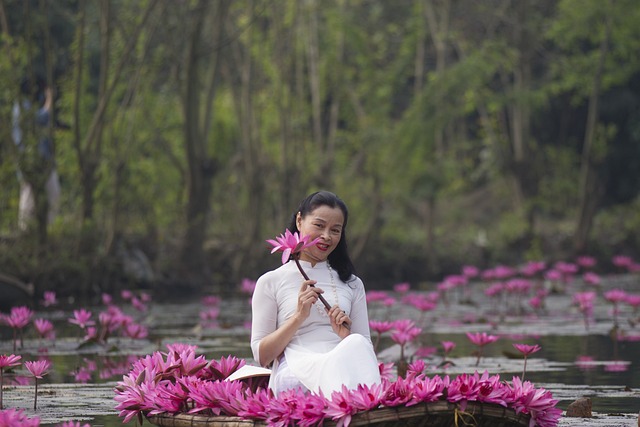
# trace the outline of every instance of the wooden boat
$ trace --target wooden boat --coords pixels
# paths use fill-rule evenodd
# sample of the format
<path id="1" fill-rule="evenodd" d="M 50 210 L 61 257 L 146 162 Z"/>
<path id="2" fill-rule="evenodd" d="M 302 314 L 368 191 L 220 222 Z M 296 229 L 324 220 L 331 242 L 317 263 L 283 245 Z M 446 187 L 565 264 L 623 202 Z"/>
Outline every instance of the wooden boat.
<path id="1" fill-rule="evenodd" d="M 457 404 L 441 401 L 437 401 L 408 407 L 403 406 L 386 408 L 380 408 L 355 414 L 350 422 L 350 426 L 398 427 L 402 426 L 415 427 L 448 427 L 452 426 L 465 427 L 524 427 L 529 425 L 530 419 L 529 414 L 516 414 L 514 410 L 494 404 L 475 402 L 468 402 L 463 412 Z M 244 419 L 239 417 L 219 416 L 210 416 L 198 414 L 169 414 L 165 413 L 147 417 L 148 421 L 158 426 L 165 427 L 264 427 L 268 425 L 265 421 Z M 323 426 L 330 427 L 335 427 L 337 423 L 328 419 L 323 422 Z"/>

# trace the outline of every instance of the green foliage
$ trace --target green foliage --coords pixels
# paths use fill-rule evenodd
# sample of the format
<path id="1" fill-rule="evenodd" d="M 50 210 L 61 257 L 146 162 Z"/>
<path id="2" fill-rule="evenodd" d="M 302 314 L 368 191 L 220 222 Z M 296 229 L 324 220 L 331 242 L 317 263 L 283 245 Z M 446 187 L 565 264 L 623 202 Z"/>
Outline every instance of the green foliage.
<path id="1" fill-rule="evenodd" d="M 20 235 L 20 254 L 28 258 L 21 267 L 2 247 L 0 269 L 26 276 L 32 267 L 42 280 L 78 280 L 95 289 L 130 280 L 117 272 L 120 259 L 112 255 L 116 239 L 144 249 L 161 275 L 178 276 L 175 263 L 185 235 L 190 171 L 187 153 L 185 117 L 186 60 L 196 19 L 206 13 L 197 53 L 200 124 L 211 123 L 205 140 L 199 145 L 213 161 L 205 243 L 210 270 L 216 279 L 232 282 L 242 277 L 255 277 L 272 263 L 259 242 L 280 232 L 304 194 L 325 186 L 339 194 L 351 207 L 350 242 L 358 252 L 358 269 L 383 283 L 385 274 L 397 280 L 424 280 L 453 271 L 461 264 L 518 261 L 563 254 L 577 215 L 579 174 L 587 105 L 607 21 L 611 32 L 602 78 L 601 115 L 590 158 L 607 192 L 613 192 L 604 174 L 634 152 L 640 128 L 632 111 L 622 119 L 619 110 L 633 110 L 639 91 L 640 10 L 633 1 L 567 0 L 556 2 L 508 2 L 498 9 L 485 2 L 453 1 L 447 23 L 438 2 L 433 3 L 446 50 L 440 58 L 420 2 L 356 1 L 252 1 L 210 2 L 204 11 L 196 9 L 198 2 L 158 1 L 148 22 L 141 21 L 149 2 L 113 1 L 111 5 L 111 38 L 107 85 L 114 90 L 99 121 L 101 139 L 87 137 L 100 102 L 99 79 L 101 62 L 100 3 L 88 2 L 81 81 L 76 74 L 78 12 L 76 2 L 58 2 L 50 29 L 53 42 L 51 64 L 59 92 L 56 104 L 58 118 L 73 128 L 55 131 L 56 161 L 63 188 L 60 217 L 49 227 L 52 248 L 60 259 L 37 259 L 33 242 Z M 2 35 L 0 47 L 11 46 L 12 57 L 0 55 L 0 102 L 0 123 L 8 123 L 17 80 L 26 64 L 26 36 L 19 1 L 6 1 L 14 38 Z M 605 244 L 640 250 L 632 207 L 637 208 L 637 189 L 627 189 L 596 216 L 594 238 L 628 214 Z M 14 236 L 19 193 L 15 172 L 18 158 L 9 143 L 8 126 L 0 126 L 0 234 Z M 88 171 L 96 173 L 90 199 L 94 202 L 94 216 L 82 224 Z M 31 41 L 38 69 L 45 69 L 42 30 Z M 515 161 L 516 131 L 522 131 L 525 158 Z M 435 250 L 428 262 L 441 265 L 439 271 L 426 271 L 427 243 Z M 216 13 L 225 4 L 230 7 L 222 28 L 217 26 Z M 125 49 L 137 29 L 143 30 L 130 57 Z M 44 25 L 43 10 L 33 9 L 32 24 Z M 416 64 L 419 41 L 425 40 L 423 63 Z M 208 85 L 217 69 L 220 77 L 214 92 Z M 105 278 L 97 278 L 88 266 L 96 265 Z M 421 82 L 416 81 L 418 65 L 425 67 Z M 316 118 L 320 123 L 320 137 L 313 131 Z"/>

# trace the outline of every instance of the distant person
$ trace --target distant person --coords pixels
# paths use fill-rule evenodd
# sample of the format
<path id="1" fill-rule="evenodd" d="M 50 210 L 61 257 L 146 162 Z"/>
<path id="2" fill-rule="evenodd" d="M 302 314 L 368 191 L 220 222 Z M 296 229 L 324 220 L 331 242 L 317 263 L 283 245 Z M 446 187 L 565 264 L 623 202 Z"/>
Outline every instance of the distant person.
<path id="1" fill-rule="evenodd" d="M 12 138 L 19 151 L 23 152 L 27 149 L 26 145 L 28 140 L 25 136 L 31 127 L 24 121 L 33 119 L 35 122 L 33 127 L 38 154 L 46 162 L 50 162 L 52 167 L 45 185 L 45 191 L 48 202 L 48 223 L 52 222 L 57 214 L 60 196 L 60 188 L 59 179 L 55 165 L 53 142 L 49 136 L 48 130 L 53 120 L 53 96 L 51 88 L 46 86 L 42 79 L 37 79 L 33 82 L 29 79 L 25 79 L 21 85 L 21 98 L 14 103 L 12 115 Z M 18 170 L 18 178 L 20 185 L 20 191 L 18 225 L 21 230 L 26 230 L 35 215 L 35 204 L 34 191 L 31 183 L 26 180 L 22 171 Z M 38 108 L 34 113 L 33 108 Z"/>
<path id="2" fill-rule="evenodd" d="M 293 260 L 274 270 L 266 273 L 257 280 L 252 300 L 252 322 L 251 345 L 254 358 L 264 367 L 273 366 L 268 387 L 275 393 L 291 389 L 320 392 L 329 397 L 332 391 L 341 390 L 343 385 L 353 390 L 360 384 L 373 385 L 381 382 L 377 358 L 371 343 L 365 290 L 362 280 L 356 276 L 347 249 L 346 234 L 348 214 L 346 204 L 333 193 L 322 191 L 307 196 L 293 214 L 288 229 L 312 240 L 319 238 L 318 244 L 302 250 L 299 261 L 310 279 L 305 281 Z M 327 311 L 319 299 L 322 294 L 332 308 Z"/>

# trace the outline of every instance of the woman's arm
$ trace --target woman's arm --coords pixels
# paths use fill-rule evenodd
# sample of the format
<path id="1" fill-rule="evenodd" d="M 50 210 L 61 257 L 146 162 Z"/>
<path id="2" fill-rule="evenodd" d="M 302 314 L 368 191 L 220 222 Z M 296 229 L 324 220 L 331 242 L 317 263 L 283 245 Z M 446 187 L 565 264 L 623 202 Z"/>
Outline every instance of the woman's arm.
<path id="1" fill-rule="evenodd" d="M 310 280 L 303 282 L 299 292 L 296 312 L 277 328 L 277 315 L 278 305 L 273 296 L 269 294 L 266 284 L 259 281 L 256 285 L 252 301 L 252 334 L 251 345 L 254 357 L 261 366 L 268 366 L 282 353 L 304 321 L 309 316 L 311 307 L 318 299 L 318 295 L 324 291 L 319 288 L 309 286 L 317 282 Z"/>
<path id="2" fill-rule="evenodd" d="M 360 279 L 357 279 L 356 288 L 354 291 L 354 297 L 352 302 L 350 316 L 351 322 L 351 332 L 361 334 L 371 342 L 366 296 L 364 285 Z"/>

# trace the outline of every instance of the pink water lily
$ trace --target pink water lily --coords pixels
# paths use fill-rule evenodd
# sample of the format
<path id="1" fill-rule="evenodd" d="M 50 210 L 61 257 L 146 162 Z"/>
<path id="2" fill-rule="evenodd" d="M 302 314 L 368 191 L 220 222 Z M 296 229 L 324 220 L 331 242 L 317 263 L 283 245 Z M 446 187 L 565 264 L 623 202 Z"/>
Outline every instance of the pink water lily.
<path id="1" fill-rule="evenodd" d="M 53 331 L 54 327 L 52 322 L 46 319 L 34 319 L 34 325 L 37 331 L 41 338 L 55 339 L 55 332 Z"/>
<path id="2" fill-rule="evenodd" d="M 627 293 L 623 290 L 619 289 L 613 289 L 604 293 L 604 298 L 613 304 L 613 312 L 614 328 L 618 329 L 618 316 L 617 318 L 619 308 L 618 304 L 619 304 L 625 301 L 627 297 Z"/>
<path id="3" fill-rule="evenodd" d="M 353 415 L 358 412 L 357 407 L 353 404 L 352 393 L 347 387 L 343 385 L 341 391 L 334 391 L 331 396 L 326 413 L 327 416 L 332 418 L 336 423 L 337 427 L 349 427 Z"/>
<path id="4" fill-rule="evenodd" d="M 17 347 L 17 343 L 18 335 L 19 334 L 20 343 L 20 347 L 23 347 L 23 328 L 29 324 L 33 315 L 32 310 L 25 306 L 19 306 L 17 307 L 12 307 L 9 315 L 5 317 L 5 321 L 9 326 L 13 328 L 13 351 L 15 352 Z"/>
<path id="5" fill-rule="evenodd" d="M 22 409 L 8 408 L 10 409 L 4 410 L 0 409 L 0 426 L 5 427 L 40 427 L 40 421 L 39 417 L 28 417 Z"/>
<path id="6" fill-rule="evenodd" d="M 462 374 L 452 380 L 447 389 L 447 400 L 450 402 L 459 403 L 462 411 L 466 410 L 467 401 L 476 401 L 480 392 L 480 385 L 477 371 L 475 375 Z"/>
<path id="7" fill-rule="evenodd" d="M 309 280 L 309 277 L 303 269 L 299 261 L 301 251 L 306 248 L 314 245 L 320 240 L 320 236 L 312 241 L 309 241 L 309 236 L 302 236 L 297 232 L 291 233 L 291 231 L 286 229 L 284 234 L 277 236 L 275 240 L 270 239 L 266 241 L 273 246 L 271 253 L 282 251 L 282 264 L 286 263 L 291 259 L 293 259 L 299 271 L 305 280 Z M 326 310 L 330 310 L 331 306 L 321 294 L 317 294 L 320 301 L 324 306 Z"/>
<path id="8" fill-rule="evenodd" d="M 293 414 L 293 418 L 296 419 L 296 425 L 303 427 L 311 427 L 321 425 L 325 417 L 328 403 L 325 397 L 321 394 L 317 394 L 310 393 L 303 396 L 295 407 Z"/>
<path id="9" fill-rule="evenodd" d="M 296 255 L 306 248 L 315 245 L 319 240 L 319 238 L 309 241 L 309 236 L 300 236 L 298 232 L 292 233 L 290 230 L 286 229 L 284 234 L 279 235 L 275 240 L 271 239 L 266 241 L 273 246 L 271 253 L 273 253 L 280 251 L 282 252 L 282 264 L 287 263 L 291 258 L 291 256 Z"/>
<path id="10" fill-rule="evenodd" d="M 498 336 L 490 335 L 484 332 L 480 333 L 466 333 L 469 340 L 474 344 L 479 347 L 477 360 L 476 365 L 477 367 L 482 356 L 483 350 L 486 345 L 494 342 L 498 340 Z"/>
<path id="11" fill-rule="evenodd" d="M 239 381 L 216 381 L 200 378 L 208 373 L 203 369 L 192 375 L 184 375 L 176 367 L 182 363 L 180 353 L 170 352 L 166 361 L 161 353 L 157 352 L 132 363 L 132 369 L 116 387 L 117 409 L 127 422 L 136 417 L 141 421 L 145 415 L 154 415 L 162 412 L 177 413 L 191 411 L 209 415 L 214 414 L 238 416 L 245 419 L 266 421 L 267 425 L 286 427 L 290 425 L 311 426 L 321 425 L 325 419 L 333 419 L 339 426 L 349 426 L 357 413 L 382 407 L 407 406 L 444 399 L 451 402 L 461 403 L 474 401 L 498 404 L 532 416 L 530 424 L 545 427 L 556 426 L 562 411 L 554 407 L 557 403 L 548 391 L 536 388 L 530 383 L 515 377 L 512 384 L 500 380 L 498 375 L 490 376 L 487 372 L 483 374 L 461 375 L 454 379 L 436 377 L 430 378 L 416 372 L 406 378 L 399 378 L 395 381 L 383 380 L 381 384 L 369 386 L 361 385 L 352 391 L 344 387 L 326 399 L 322 394 L 293 389 L 274 395 L 269 390 L 259 389 L 253 392 Z M 192 357 L 193 349 L 186 349 L 184 356 Z"/>
<path id="12" fill-rule="evenodd" d="M 260 388 L 254 393 L 247 391 L 246 399 L 244 401 L 243 407 L 238 412 L 238 416 L 249 419 L 267 420 L 268 412 L 269 402 L 274 398 L 270 391 Z"/>
<path id="13" fill-rule="evenodd" d="M 24 363 L 25 368 L 31 373 L 35 380 L 34 406 L 34 412 L 37 407 L 37 397 L 38 383 L 38 379 L 42 379 L 48 372 L 51 366 L 51 362 L 47 360 L 41 360 L 37 361 L 28 361 Z"/>
<path id="14" fill-rule="evenodd" d="M 74 421 L 65 421 L 67 422 L 63 422 L 59 427 L 91 427 L 90 424 L 81 424 L 80 422 Z"/>
<path id="15" fill-rule="evenodd" d="M 83 308 L 81 309 L 72 311 L 75 317 L 68 319 L 69 323 L 75 324 L 79 326 L 84 329 L 88 326 L 95 325 L 95 322 L 91 320 L 92 314 L 91 312 Z"/>
<path id="16" fill-rule="evenodd" d="M 3 408 L 3 397 L 2 393 L 3 389 L 4 371 L 5 368 L 10 368 L 15 367 L 20 365 L 21 356 L 12 354 L 10 355 L 0 355 L 0 410 L 4 409 Z"/>
<path id="17" fill-rule="evenodd" d="M 443 395 L 443 391 L 448 386 L 449 380 L 449 376 L 445 377 L 445 381 L 436 375 L 432 378 L 426 377 L 422 377 L 413 382 L 412 398 L 405 404 L 408 406 L 416 405 L 414 404 L 433 402 L 439 400 Z"/>
<path id="18" fill-rule="evenodd" d="M 456 343 L 451 341 L 442 341 L 441 344 L 443 348 L 443 358 L 441 363 L 440 366 L 445 366 L 448 364 L 453 363 L 447 361 L 447 357 L 452 350 L 456 347 Z"/>
<path id="19" fill-rule="evenodd" d="M 42 304 L 44 307 L 48 307 L 53 306 L 58 304 L 56 294 L 54 291 L 45 291 L 43 294 L 43 299 Z"/>

